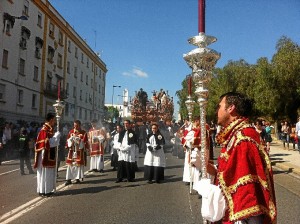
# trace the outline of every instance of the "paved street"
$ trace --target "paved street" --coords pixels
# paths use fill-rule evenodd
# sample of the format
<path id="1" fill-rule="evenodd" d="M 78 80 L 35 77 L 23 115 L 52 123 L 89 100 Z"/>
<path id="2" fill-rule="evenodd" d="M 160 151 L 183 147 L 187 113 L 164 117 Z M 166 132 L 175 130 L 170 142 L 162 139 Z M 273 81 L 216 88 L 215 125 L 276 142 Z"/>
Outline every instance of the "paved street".
<path id="1" fill-rule="evenodd" d="M 98 173 L 88 173 L 83 183 L 65 187 L 63 186 L 65 174 L 64 168 L 60 169 L 57 187 L 57 192 L 55 196 L 50 198 L 42 198 L 37 196 L 36 191 L 36 175 L 30 175 L 20 176 L 19 171 L 19 161 L 15 160 L 6 162 L 0 167 L 0 182 L 1 196 L 0 223 L 105 223 L 109 224 L 120 223 L 136 224 L 145 223 L 178 223 L 182 224 L 202 223 L 202 219 L 200 213 L 201 200 L 199 200 L 197 195 L 190 195 L 188 188 L 182 182 L 183 157 L 170 152 L 166 153 L 168 166 L 165 171 L 165 181 L 160 184 L 148 184 L 143 179 L 143 172 L 137 172 L 137 181 L 132 183 L 123 182 L 121 183 L 115 183 L 116 171 L 112 171 L 109 162 L 109 155 L 106 156 L 106 172 L 102 174 Z M 298 223 L 299 218 L 300 200 L 300 180 L 295 176 L 291 176 L 292 172 L 276 169 L 274 172 L 275 185 L 279 215 L 278 216 L 278 223 L 293 224 Z M 290 152 L 279 153 L 276 143 L 271 143 L 275 145 L 271 150 L 271 157 L 273 161 L 285 161 L 281 164 L 291 161 L 286 159 Z M 139 164 L 140 169 L 143 170 L 143 156 L 141 153 Z M 215 157 L 218 154 L 219 148 L 215 149 Z"/>

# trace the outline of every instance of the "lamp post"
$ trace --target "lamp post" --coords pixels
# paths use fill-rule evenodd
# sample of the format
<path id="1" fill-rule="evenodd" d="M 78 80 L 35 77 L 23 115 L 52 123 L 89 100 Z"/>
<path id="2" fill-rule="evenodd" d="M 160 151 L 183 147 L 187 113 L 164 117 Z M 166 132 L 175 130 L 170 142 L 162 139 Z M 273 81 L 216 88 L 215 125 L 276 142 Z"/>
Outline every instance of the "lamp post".
<path id="1" fill-rule="evenodd" d="M 114 105 L 113 101 L 114 95 L 114 88 L 119 87 L 117 88 L 121 88 L 121 86 L 119 85 L 113 85 L 112 99 L 112 104 L 113 118 L 111 119 L 114 119 Z"/>
<path id="2" fill-rule="evenodd" d="M 113 99 L 114 97 L 114 88 L 119 87 L 117 88 L 121 88 L 121 86 L 115 85 L 113 85 L 112 99 L 112 107 L 114 107 Z"/>
<path id="3" fill-rule="evenodd" d="M 5 33 L 7 28 L 7 21 L 10 20 L 11 20 L 13 24 L 12 23 L 12 28 L 15 21 L 15 19 L 26 20 L 28 20 L 28 17 L 23 15 L 21 16 L 13 16 L 8 13 L 4 13 L 4 21 L 5 19 L 3 33 Z"/>

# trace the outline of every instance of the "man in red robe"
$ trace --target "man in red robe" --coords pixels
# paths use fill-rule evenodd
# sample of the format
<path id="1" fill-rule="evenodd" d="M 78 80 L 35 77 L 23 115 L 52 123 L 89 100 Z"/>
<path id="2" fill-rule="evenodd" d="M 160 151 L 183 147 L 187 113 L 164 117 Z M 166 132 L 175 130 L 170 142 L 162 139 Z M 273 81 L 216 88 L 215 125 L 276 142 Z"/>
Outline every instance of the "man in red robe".
<path id="1" fill-rule="evenodd" d="M 90 172 L 92 171 L 99 172 L 103 173 L 104 165 L 104 143 L 106 139 L 106 132 L 102 129 L 97 128 L 97 120 L 93 120 L 92 123 L 92 127 L 89 131 L 88 136 L 90 148 Z"/>
<path id="2" fill-rule="evenodd" d="M 55 189 L 55 178 L 56 156 L 56 147 L 58 146 L 60 138 L 60 133 L 58 132 L 54 133 L 53 127 L 54 127 L 56 120 L 55 114 L 48 113 L 46 117 L 46 121 L 42 128 L 38 134 L 35 147 L 35 159 L 34 168 L 37 169 L 37 193 L 41 196 L 49 196 L 53 194 Z"/>
<path id="3" fill-rule="evenodd" d="M 238 93 L 229 92 L 221 96 L 217 111 L 218 117 L 218 124 L 222 126 L 222 130 L 217 134 L 217 141 L 222 147 L 218 161 L 218 168 L 216 169 L 212 164 L 208 164 L 207 169 L 209 173 L 216 176 L 215 184 L 219 186 L 225 198 L 227 206 L 222 222 L 227 224 L 240 223 L 260 223 L 267 224 L 276 223 L 276 217 L 277 213 L 273 177 L 271 163 L 264 147 L 262 146 L 259 133 L 250 125 L 247 117 L 251 114 L 252 102 L 243 95 Z"/>
<path id="4" fill-rule="evenodd" d="M 84 167 L 86 164 L 86 160 L 85 153 L 88 148 L 88 140 L 87 133 L 83 130 L 81 128 L 81 123 L 79 120 L 75 120 L 74 123 L 74 129 L 70 130 L 70 131 L 67 138 L 66 147 L 69 150 L 66 162 L 67 166 L 66 181 L 65 185 L 68 185 L 72 183 L 71 180 L 75 178 L 75 183 L 80 183 L 80 179 L 83 179 L 84 175 Z"/>

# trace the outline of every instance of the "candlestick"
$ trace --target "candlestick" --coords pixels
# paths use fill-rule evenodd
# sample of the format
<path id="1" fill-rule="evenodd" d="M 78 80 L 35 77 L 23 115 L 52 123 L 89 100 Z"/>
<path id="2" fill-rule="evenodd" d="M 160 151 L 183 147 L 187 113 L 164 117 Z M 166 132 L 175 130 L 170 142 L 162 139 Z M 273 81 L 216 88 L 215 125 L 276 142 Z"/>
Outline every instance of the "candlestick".
<path id="1" fill-rule="evenodd" d="M 192 78 L 190 75 L 188 78 L 188 95 L 191 96 L 192 90 Z"/>

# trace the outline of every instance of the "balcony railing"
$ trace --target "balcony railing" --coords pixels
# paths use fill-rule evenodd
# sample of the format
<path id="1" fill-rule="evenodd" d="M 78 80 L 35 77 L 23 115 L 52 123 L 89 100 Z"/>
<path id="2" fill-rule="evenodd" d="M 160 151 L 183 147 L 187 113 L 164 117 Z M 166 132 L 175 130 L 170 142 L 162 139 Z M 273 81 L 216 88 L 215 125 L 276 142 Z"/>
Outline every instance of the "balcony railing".
<path id="1" fill-rule="evenodd" d="M 58 85 L 55 85 L 51 83 L 46 83 L 45 86 L 44 91 L 44 95 L 51 98 L 56 99 L 58 98 Z M 62 99 L 66 99 L 68 96 L 67 92 L 65 90 L 61 88 L 60 91 L 60 98 Z"/>

